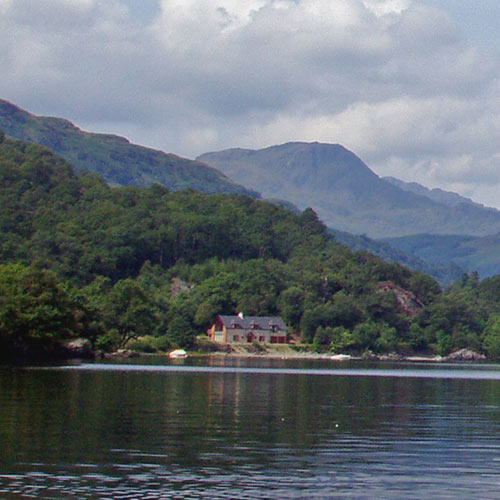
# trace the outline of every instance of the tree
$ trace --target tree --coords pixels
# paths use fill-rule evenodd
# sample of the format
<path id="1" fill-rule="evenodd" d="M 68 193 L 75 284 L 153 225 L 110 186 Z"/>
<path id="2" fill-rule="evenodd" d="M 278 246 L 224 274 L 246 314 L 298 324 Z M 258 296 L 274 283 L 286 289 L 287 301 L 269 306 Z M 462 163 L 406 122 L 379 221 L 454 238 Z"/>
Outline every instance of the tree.
<path id="1" fill-rule="evenodd" d="M 485 330 L 485 334 L 482 346 L 489 356 L 495 359 L 500 359 L 500 314 L 493 314 L 489 319 L 486 326 Z"/>
<path id="2" fill-rule="evenodd" d="M 84 322 L 85 311 L 82 306 L 70 292 L 70 287 L 59 281 L 55 274 L 49 271 L 17 264 L 0 265 L 0 344 L 3 355 L 23 355 L 32 356 L 43 352 L 48 353 L 56 351 L 65 341 L 82 333 Z"/>
<path id="3" fill-rule="evenodd" d="M 284 320 L 287 324 L 293 328 L 297 328 L 300 323 L 303 311 L 304 303 L 304 293 L 302 289 L 296 286 L 292 286 L 282 292 L 279 299 L 279 307 Z"/>
<path id="4" fill-rule="evenodd" d="M 100 312 L 105 324 L 107 331 L 115 330 L 118 335 L 117 339 L 119 344 L 114 347 L 124 347 L 128 341 L 144 335 L 151 334 L 155 329 L 156 324 L 154 311 L 156 310 L 152 301 L 137 282 L 131 279 L 125 279 L 119 281 L 115 284 L 107 295 L 103 296 L 99 308 Z"/>

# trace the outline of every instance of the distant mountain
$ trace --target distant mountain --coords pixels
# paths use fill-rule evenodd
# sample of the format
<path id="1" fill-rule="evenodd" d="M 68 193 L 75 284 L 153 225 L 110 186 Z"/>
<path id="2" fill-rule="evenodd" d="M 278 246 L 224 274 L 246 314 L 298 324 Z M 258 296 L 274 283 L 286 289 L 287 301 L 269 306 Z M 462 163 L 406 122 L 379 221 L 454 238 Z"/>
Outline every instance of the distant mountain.
<path id="1" fill-rule="evenodd" d="M 332 229 L 329 229 L 330 235 L 331 233 L 336 241 L 345 245 L 355 251 L 367 251 L 377 256 L 387 262 L 393 262 L 401 264 L 414 271 L 418 271 L 432 276 L 443 286 L 448 285 L 457 280 L 465 273 L 470 270 L 456 264 L 455 262 L 444 259 L 433 259 L 427 260 L 419 255 L 411 245 L 400 244 L 403 241 L 407 241 L 414 237 L 399 238 L 395 245 L 391 245 L 392 239 L 384 240 L 375 240 L 363 235 L 360 236 L 345 232 Z"/>
<path id="2" fill-rule="evenodd" d="M 423 234 L 397 238 L 388 238 L 380 241 L 386 243 L 391 247 L 404 253 L 416 256 L 433 265 L 455 265 L 468 272 L 477 271 L 482 278 L 500 274 L 500 234 L 478 237 L 454 235 L 433 235 Z"/>
<path id="3" fill-rule="evenodd" d="M 437 188 L 430 189 L 416 182 L 405 182 L 393 177 L 383 177 L 382 179 L 406 191 L 416 194 L 424 196 L 438 203 L 452 207 L 462 203 L 480 208 L 487 208 L 483 205 L 475 202 L 470 199 L 453 192 L 447 191 Z"/>
<path id="4" fill-rule="evenodd" d="M 241 193 L 255 197 L 259 195 L 235 183 L 214 168 L 201 163 L 163 152 L 132 144 L 125 138 L 113 135 L 90 133 L 81 130 L 67 120 L 59 118 L 35 116 L 4 100 L 0 100 L 0 128 L 10 137 L 46 146 L 71 163 L 77 171 L 87 170 L 102 175 L 108 183 L 117 185 L 146 187 L 154 183 L 162 184 L 171 190 L 179 190 L 190 188 L 208 193 Z"/>
<path id="5" fill-rule="evenodd" d="M 301 209 L 311 206 L 327 226 L 357 234 L 365 234 L 373 238 L 404 236 L 423 233 L 436 234 L 459 234 L 481 236 L 500 232 L 500 211 L 470 204 L 462 203 L 451 206 L 402 189 L 376 175 L 355 155 L 340 145 L 294 142 L 259 150 L 233 149 L 201 155 L 197 159 L 218 169 L 235 181 L 260 192 L 266 198 L 287 199 Z"/>

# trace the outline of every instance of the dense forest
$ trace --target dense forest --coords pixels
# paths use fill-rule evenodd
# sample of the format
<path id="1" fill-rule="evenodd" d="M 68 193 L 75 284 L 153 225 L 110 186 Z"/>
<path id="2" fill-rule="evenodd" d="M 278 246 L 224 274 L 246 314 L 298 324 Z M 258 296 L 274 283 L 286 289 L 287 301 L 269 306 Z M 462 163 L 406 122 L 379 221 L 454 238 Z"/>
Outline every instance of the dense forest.
<path id="1" fill-rule="evenodd" d="M 111 188 L 95 174 L 76 176 L 72 166 L 43 147 L 10 139 L 0 133 L 0 351 L 5 358 L 55 353 L 66 340 L 85 336 L 96 349 L 111 350 L 130 345 L 150 350 L 179 346 L 192 347 L 217 314 L 282 315 L 295 337 L 317 349 L 339 352 L 432 352 L 445 354 L 457 348 L 470 347 L 494 357 L 500 357 L 500 275 L 480 282 L 476 274 L 466 275 L 443 291 L 433 278 L 393 263 L 387 263 L 365 251 L 355 252 L 334 241 L 311 208 L 298 215 L 276 205 L 236 194 L 202 194 L 191 190 L 171 192 L 163 186 Z M 410 312 L 400 300 L 408 296 L 416 307 Z M 184 285 L 173 294 L 172 281 Z"/>

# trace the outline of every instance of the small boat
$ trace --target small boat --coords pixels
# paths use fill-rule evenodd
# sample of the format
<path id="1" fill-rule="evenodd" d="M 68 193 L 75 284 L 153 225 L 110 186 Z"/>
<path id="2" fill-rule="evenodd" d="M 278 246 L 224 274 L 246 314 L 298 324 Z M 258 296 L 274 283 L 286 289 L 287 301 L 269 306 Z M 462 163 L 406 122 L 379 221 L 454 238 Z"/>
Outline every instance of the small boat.
<path id="1" fill-rule="evenodd" d="M 336 361 L 346 361 L 351 359 L 351 357 L 350 355 L 342 354 L 331 355 L 330 359 Z"/>
<path id="2" fill-rule="evenodd" d="M 173 359 L 186 358 L 187 356 L 187 352 L 183 349 L 178 349 L 171 351 L 168 356 Z"/>

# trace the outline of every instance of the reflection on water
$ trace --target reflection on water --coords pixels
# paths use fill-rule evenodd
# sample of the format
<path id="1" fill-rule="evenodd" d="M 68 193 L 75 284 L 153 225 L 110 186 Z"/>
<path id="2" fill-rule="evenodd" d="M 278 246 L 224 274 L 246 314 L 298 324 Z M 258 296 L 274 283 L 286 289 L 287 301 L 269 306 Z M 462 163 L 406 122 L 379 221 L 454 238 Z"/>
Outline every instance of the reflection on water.
<path id="1" fill-rule="evenodd" d="M 471 498 L 497 498 L 500 476 L 500 372 L 495 366 L 394 366 L 341 365 L 318 361 L 250 360 L 216 359 L 206 368 L 199 359 L 182 364 L 146 365 L 86 365 L 53 369 L 5 370 L 0 372 L 0 498 L 83 499 L 255 498 Z"/>

